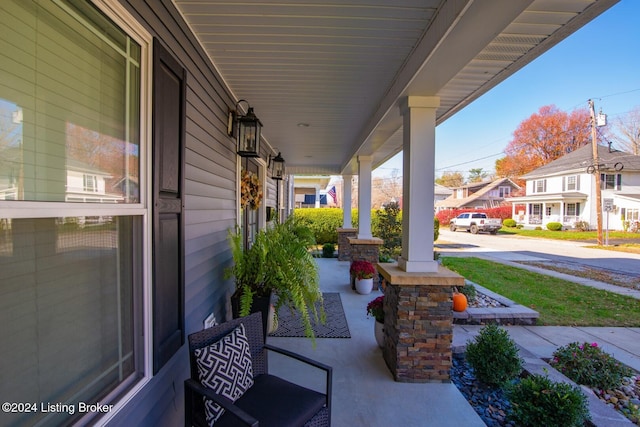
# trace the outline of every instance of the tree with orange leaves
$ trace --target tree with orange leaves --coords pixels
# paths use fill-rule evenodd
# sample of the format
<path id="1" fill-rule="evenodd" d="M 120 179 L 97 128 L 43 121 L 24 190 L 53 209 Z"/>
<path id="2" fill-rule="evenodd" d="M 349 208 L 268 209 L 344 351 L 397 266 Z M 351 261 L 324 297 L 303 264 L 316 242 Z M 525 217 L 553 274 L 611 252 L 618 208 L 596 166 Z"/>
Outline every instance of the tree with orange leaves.
<path id="1" fill-rule="evenodd" d="M 587 109 L 575 109 L 570 114 L 560 110 L 554 105 L 540 107 L 538 112 L 521 122 L 513 134 L 513 138 L 505 149 L 506 157 L 496 160 L 496 176 L 516 178 L 527 173 L 585 145 L 591 143 L 590 124 L 590 117 Z"/>

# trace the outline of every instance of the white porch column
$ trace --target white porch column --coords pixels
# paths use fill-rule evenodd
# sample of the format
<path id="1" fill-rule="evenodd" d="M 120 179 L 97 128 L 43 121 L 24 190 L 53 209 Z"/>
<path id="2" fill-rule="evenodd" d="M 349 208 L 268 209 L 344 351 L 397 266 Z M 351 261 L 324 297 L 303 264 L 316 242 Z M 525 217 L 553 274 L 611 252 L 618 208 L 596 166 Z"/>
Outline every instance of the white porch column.
<path id="1" fill-rule="evenodd" d="M 434 259 L 433 242 L 435 157 L 435 128 L 436 110 L 440 103 L 440 97 L 409 96 L 401 101 L 400 108 L 403 119 L 403 211 L 402 225 L 403 229 L 402 246 L 402 254 L 397 265 L 406 272 L 438 272 L 438 264 Z"/>
<path id="2" fill-rule="evenodd" d="M 315 208 L 320 208 L 320 188 L 317 184 L 315 187 Z"/>
<path id="3" fill-rule="evenodd" d="M 358 239 L 372 239 L 371 224 L 371 208 L 372 186 L 372 156 L 358 156 L 358 177 L 358 214 L 359 218 L 358 235 Z"/>
<path id="4" fill-rule="evenodd" d="M 352 180 L 352 175 L 342 175 L 343 183 L 342 206 L 343 204 L 343 229 L 352 228 L 351 200 Z"/>

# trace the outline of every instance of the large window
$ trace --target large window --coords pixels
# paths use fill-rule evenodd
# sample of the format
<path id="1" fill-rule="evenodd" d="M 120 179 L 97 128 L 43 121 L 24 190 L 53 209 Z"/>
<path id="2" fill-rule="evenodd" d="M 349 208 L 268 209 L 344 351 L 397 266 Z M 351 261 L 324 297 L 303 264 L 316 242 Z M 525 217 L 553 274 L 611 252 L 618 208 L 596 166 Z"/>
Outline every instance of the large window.
<path id="1" fill-rule="evenodd" d="M 0 323 L 3 329 L 0 351 L 0 395 L 2 401 L 68 405 L 76 410 L 23 412 L 2 415 L 9 425 L 65 425 L 86 415 L 78 410 L 78 403 L 111 403 L 143 375 L 141 331 L 144 221 L 147 211 L 140 202 L 140 182 L 141 64 L 143 47 L 86 0 L 3 0 L 0 4 L 2 59 L 0 63 Z"/>
<path id="2" fill-rule="evenodd" d="M 510 195 L 510 193 L 511 187 L 507 186 L 500 186 L 499 189 L 499 197 L 504 198 L 509 197 Z"/>
<path id="3" fill-rule="evenodd" d="M 578 204 L 576 203 L 567 203 L 565 209 L 565 215 L 570 216 L 577 216 L 578 214 Z"/>
<path id="4" fill-rule="evenodd" d="M 541 193 L 546 192 L 546 179 L 541 179 L 543 180 L 538 180 L 534 181 L 533 186 L 533 192 L 536 193 Z"/>
<path id="5" fill-rule="evenodd" d="M 605 190 L 621 190 L 622 182 L 621 178 L 622 174 L 601 174 L 601 188 Z"/>

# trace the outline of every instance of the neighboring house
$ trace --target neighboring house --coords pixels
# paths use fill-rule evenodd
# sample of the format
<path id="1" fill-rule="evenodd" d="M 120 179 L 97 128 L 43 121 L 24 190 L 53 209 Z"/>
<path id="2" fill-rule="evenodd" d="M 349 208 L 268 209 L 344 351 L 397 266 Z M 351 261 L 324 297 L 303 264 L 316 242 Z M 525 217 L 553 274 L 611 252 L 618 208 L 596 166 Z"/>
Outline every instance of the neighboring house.
<path id="1" fill-rule="evenodd" d="M 446 199 L 453 194 L 453 190 L 447 187 L 443 186 L 439 184 L 435 184 L 434 187 L 434 203 L 437 207 L 437 203 Z"/>
<path id="2" fill-rule="evenodd" d="M 125 198 L 120 194 L 111 194 L 107 193 L 107 182 L 112 178 L 109 173 L 100 170 L 96 168 L 76 160 L 68 159 L 66 166 L 67 181 L 65 201 L 69 202 L 116 203 L 122 202 Z"/>
<path id="3" fill-rule="evenodd" d="M 521 224 L 533 226 L 543 226 L 549 222 L 560 222 L 567 228 L 575 227 L 577 221 L 587 222 L 592 230 L 597 228 L 597 216 L 595 200 L 595 175 L 596 169 L 593 165 L 593 150 L 591 144 L 578 149 L 523 176 L 526 181 L 526 196 L 512 198 L 513 208 L 513 218 Z M 640 157 L 623 151 L 612 150 L 604 146 L 598 146 L 598 156 L 600 168 L 602 204 L 612 202 L 613 208 L 610 212 L 603 211 L 603 227 L 614 230 L 623 230 L 626 226 L 625 221 L 638 221 L 640 209 Z"/>
<path id="4" fill-rule="evenodd" d="M 492 181 L 484 181 L 471 183 L 463 186 L 452 188 L 452 194 L 445 199 L 435 203 L 435 207 L 436 211 L 448 209 L 484 209 L 496 207 L 502 205 L 511 194 L 520 189 L 518 185 L 508 178 L 502 178 Z"/>
<path id="5" fill-rule="evenodd" d="M 327 199 L 326 188 L 331 180 L 330 176 L 310 176 L 295 176 L 293 186 L 295 206 L 297 208 L 317 208 L 322 206 L 327 207 Z"/>

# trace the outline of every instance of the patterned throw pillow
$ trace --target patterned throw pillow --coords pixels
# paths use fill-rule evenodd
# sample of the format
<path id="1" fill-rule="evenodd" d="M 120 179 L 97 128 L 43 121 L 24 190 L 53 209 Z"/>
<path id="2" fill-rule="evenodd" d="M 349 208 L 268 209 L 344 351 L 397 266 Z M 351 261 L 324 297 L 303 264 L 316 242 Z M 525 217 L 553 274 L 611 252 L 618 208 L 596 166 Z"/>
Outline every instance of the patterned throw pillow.
<path id="1" fill-rule="evenodd" d="M 207 347 L 195 350 L 196 359 L 201 383 L 205 386 L 228 398 L 234 402 L 244 394 L 253 384 L 253 376 L 251 356 L 248 341 L 246 337 L 244 325 L 241 324 L 225 337 Z M 206 418 L 209 425 L 213 425 L 224 412 L 223 408 L 209 399 L 205 399 L 205 406 Z"/>

